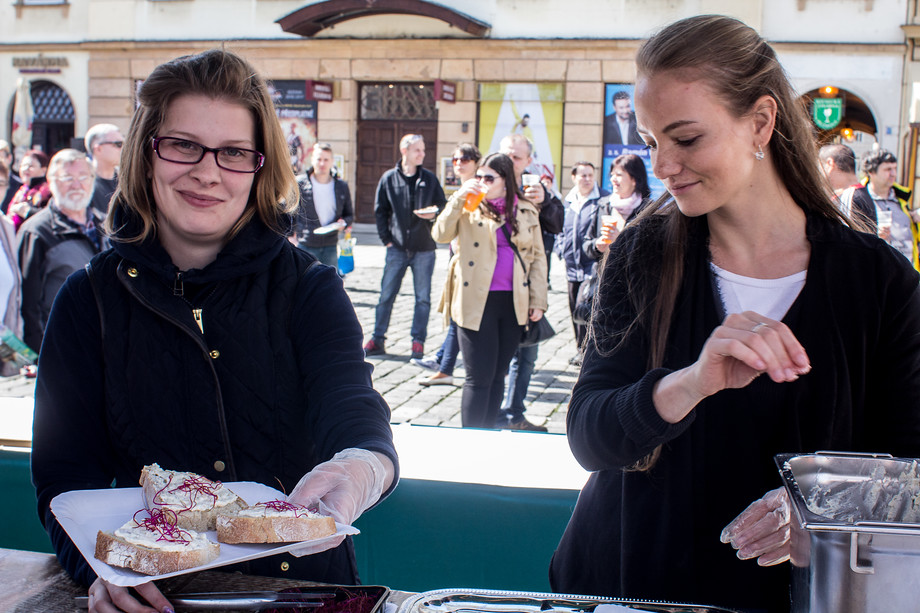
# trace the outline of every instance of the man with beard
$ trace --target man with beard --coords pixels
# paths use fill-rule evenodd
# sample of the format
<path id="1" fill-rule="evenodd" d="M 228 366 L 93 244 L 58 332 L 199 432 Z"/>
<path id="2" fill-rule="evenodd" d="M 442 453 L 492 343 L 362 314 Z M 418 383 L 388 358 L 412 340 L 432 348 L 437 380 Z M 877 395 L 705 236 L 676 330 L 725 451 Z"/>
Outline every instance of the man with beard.
<path id="1" fill-rule="evenodd" d="M 54 298 L 68 276 L 85 265 L 103 247 L 102 226 L 103 216 L 89 205 L 92 199 L 95 176 L 94 169 L 84 153 L 72 149 L 63 149 L 51 159 L 47 173 L 52 199 L 49 205 L 29 218 L 21 227 L 18 236 L 18 250 L 22 281 L 22 314 L 24 326 L 24 342 L 38 353 Z"/>

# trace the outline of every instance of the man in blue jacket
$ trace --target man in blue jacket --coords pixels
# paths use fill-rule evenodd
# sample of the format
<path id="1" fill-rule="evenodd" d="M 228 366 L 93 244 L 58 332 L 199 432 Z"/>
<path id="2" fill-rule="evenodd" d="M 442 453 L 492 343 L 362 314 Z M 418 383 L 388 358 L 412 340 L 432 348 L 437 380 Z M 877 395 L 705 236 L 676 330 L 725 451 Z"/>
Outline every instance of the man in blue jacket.
<path id="1" fill-rule="evenodd" d="M 415 303 L 411 334 L 412 339 L 411 358 L 423 358 L 430 308 L 431 280 L 434 266 L 436 245 L 431 236 L 432 221 L 446 204 L 446 198 L 435 174 L 421 166 L 425 156 L 424 138 L 418 134 L 406 134 L 400 141 L 401 161 L 381 177 L 376 191 L 375 212 L 378 235 L 387 249 L 373 336 L 364 347 L 367 356 L 385 354 L 385 339 L 393 306 L 407 268 L 412 268 L 415 297 Z"/>

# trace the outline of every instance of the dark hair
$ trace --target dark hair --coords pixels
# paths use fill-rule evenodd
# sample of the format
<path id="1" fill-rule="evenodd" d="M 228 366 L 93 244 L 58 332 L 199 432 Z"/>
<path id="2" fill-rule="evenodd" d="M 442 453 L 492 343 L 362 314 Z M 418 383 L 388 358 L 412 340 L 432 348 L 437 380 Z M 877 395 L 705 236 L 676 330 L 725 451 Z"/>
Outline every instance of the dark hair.
<path id="1" fill-rule="evenodd" d="M 770 154 L 764 163 L 771 163 L 794 201 L 805 211 L 849 225 L 849 220 L 833 203 L 826 188 L 826 180 L 818 164 L 814 129 L 804 106 L 789 81 L 774 51 L 756 31 L 736 19 L 718 15 L 703 15 L 683 19 L 667 26 L 643 43 L 636 56 L 638 80 L 665 72 L 677 75 L 689 82 L 702 81 L 720 99 L 726 110 L 738 119 L 746 116 L 762 96 L 770 96 L 776 103 L 775 123 L 768 145 Z M 639 214 L 639 225 L 653 215 L 662 215 L 661 251 L 647 255 L 661 262 L 658 274 L 642 274 L 642 266 L 648 267 L 648 257 L 620 250 L 615 251 L 617 259 L 614 270 L 626 270 L 627 296 L 637 316 L 616 339 L 599 339 L 595 327 L 598 317 L 592 316 L 591 338 L 599 352 L 611 352 L 631 334 L 641 328 L 649 333 L 647 368 L 656 368 L 663 364 L 678 293 L 683 279 L 685 261 L 691 232 L 703 232 L 707 223 L 705 217 L 691 218 L 682 214 L 672 199 L 666 196 Z M 659 447 L 633 467 L 639 470 L 649 470 L 661 452 Z M 604 340 L 605 350 L 600 349 L 600 340 Z"/>
<path id="2" fill-rule="evenodd" d="M 478 148 L 471 143 L 464 142 L 457 145 L 454 152 L 458 152 L 463 156 L 477 163 L 482 159 L 482 155 Z"/>
<path id="3" fill-rule="evenodd" d="M 140 242 L 155 232 L 157 227 L 156 206 L 149 175 L 152 170 L 154 152 L 150 143 L 164 124 L 170 103 L 179 96 L 199 95 L 243 106 L 250 111 L 255 125 L 256 149 L 265 155 L 264 166 L 255 174 L 247 207 L 229 233 L 230 238 L 236 234 L 257 214 L 265 225 L 282 234 L 287 231 L 286 214 L 295 211 L 299 203 L 299 189 L 289 162 L 289 150 L 265 82 L 250 63 L 235 53 L 219 49 L 213 49 L 194 55 L 181 57 L 157 66 L 145 80 L 138 93 L 138 106 L 126 136 L 121 158 L 118 189 L 113 197 L 106 223 L 110 236 L 118 231 L 113 226 L 116 209 L 128 210 L 141 220 L 142 228 L 137 236 L 116 238 L 131 242 Z"/>
<path id="4" fill-rule="evenodd" d="M 638 156 L 634 154 L 621 154 L 611 163 L 610 170 L 611 175 L 616 167 L 622 168 L 632 179 L 635 183 L 635 192 L 640 194 L 641 198 L 646 199 L 651 196 L 651 192 L 648 181 L 647 169 L 643 160 Z"/>
<path id="5" fill-rule="evenodd" d="M 822 147 L 819 151 L 819 160 L 833 159 L 835 167 L 844 172 L 855 173 L 856 169 L 856 159 L 854 151 L 849 146 L 842 144 L 830 144 Z"/>
<path id="6" fill-rule="evenodd" d="M 516 234 L 518 229 L 516 218 L 515 203 L 515 195 L 520 200 L 526 199 L 521 189 L 517 186 L 513 163 L 509 156 L 499 153 L 492 153 L 485 158 L 480 167 L 487 167 L 495 171 L 503 180 L 505 184 L 505 206 L 503 215 L 499 214 L 498 210 L 490 204 L 487 200 L 483 200 L 482 204 L 487 215 L 496 220 L 504 218 L 505 222 L 511 228 L 512 234 Z"/>
<path id="7" fill-rule="evenodd" d="M 631 100 L 630 94 L 624 90 L 619 90 L 613 95 L 612 100 L 614 103 L 618 100 Z"/>
<path id="8" fill-rule="evenodd" d="M 871 150 L 864 154 L 860 162 L 861 171 L 865 174 L 876 173 L 880 165 L 884 163 L 897 163 L 897 158 L 890 152 L 884 149 L 878 149 L 876 150 Z"/>
<path id="9" fill-rule="evenodd" d="M 40 150 L 36 149 L 30 149 L 23 155 L 23 159 L 27 157 L 30 157 L 34 159 L 39 163 L 42 168 L 47 168 L 50 161 L 50 157 L 44 152 Z"/>
<path id="10" fill-rule="evenodd" d="M 579 161 L 572 164 L 571 174 L 573 177 L 576 176 L 579 167 L 584 166 L 590 167 L 593 171 L 597 171 L 593 163 L 586 161 Z"/>

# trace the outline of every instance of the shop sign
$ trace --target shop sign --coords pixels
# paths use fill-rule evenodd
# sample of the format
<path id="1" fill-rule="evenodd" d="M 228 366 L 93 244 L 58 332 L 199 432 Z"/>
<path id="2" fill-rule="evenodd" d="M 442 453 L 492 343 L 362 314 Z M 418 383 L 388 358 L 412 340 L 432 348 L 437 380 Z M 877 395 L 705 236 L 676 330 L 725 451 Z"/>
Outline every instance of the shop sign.
<path id="1" fill-rule="evenodd" d="M 815 98 L 813 102 L 813 119 L 816 126 L 823 130 L 830 130 L 836 127 L 840 123 L 843 113 L 843 98 Z"/>
<path id="2" fill-rule="evenodd" d="M 20 73 L 60 73 L 63 68 L 69 67 L 68 57 L 46 57 L 40 54 L 38 56 L 32 57 L 12 57 L 12 63 L 13 67 L 19 70 Z"/>
<path id="3" fill-rule="evenodd" d="M 437 79 L 434 82 L 434 99 L 452 103 L 456 102 L 456 96 L 457 86 L 456 82 Z"/>
<path id="4" fill-rule="evenodd" d="M 311 80 L 307 80 L 306 83 L 306 99 L 311 100 L 331 102 L 333 101 L 333 84 L 330 82 Z"/>

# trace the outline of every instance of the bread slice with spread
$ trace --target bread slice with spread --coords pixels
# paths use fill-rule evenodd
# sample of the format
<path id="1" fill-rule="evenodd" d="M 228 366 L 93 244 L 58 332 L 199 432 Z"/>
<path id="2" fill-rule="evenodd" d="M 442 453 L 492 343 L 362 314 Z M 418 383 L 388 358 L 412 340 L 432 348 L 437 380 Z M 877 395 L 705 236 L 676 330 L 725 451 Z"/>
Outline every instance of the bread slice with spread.
<path id="1" fill-rule="evenodd" d="M 94 556 L 103 562 L 111 565 L 130 569 L 146 575 L 162 575 L 208 564 L 219 556 L 220 545 L 211 541 L 202 533 L 182 528 L 177 525 L 177 515 L 170 510 L 144 509 L 137 512 L 132 519 L 113 532 L 98 531 Z"/>
<path id="2" fill-rule="evenodd" d="M 245 501 L 218 481 L 213 481 L 195 473 L 167 470 L 154 463 L 143 468 L 139 482 L 143 489 L 147 507 L 172 510 L 177 516 L 180 527 L 201 532 L 216 529 L 216 517 L 219 512 L 231 512 L 248 507 Z"/>
<path id="3" fill-rule="evenodd" d="M 333 518 L 322 515 L 306 507 L 279 500 L 258 503 L 246 509 L 220 511 L 217 516 L 217 538 L 219 542 L 230 544 L 249 543 L 273 543 L 296 542 L 319 539 L 336 533 L 336 527 Z"/>

